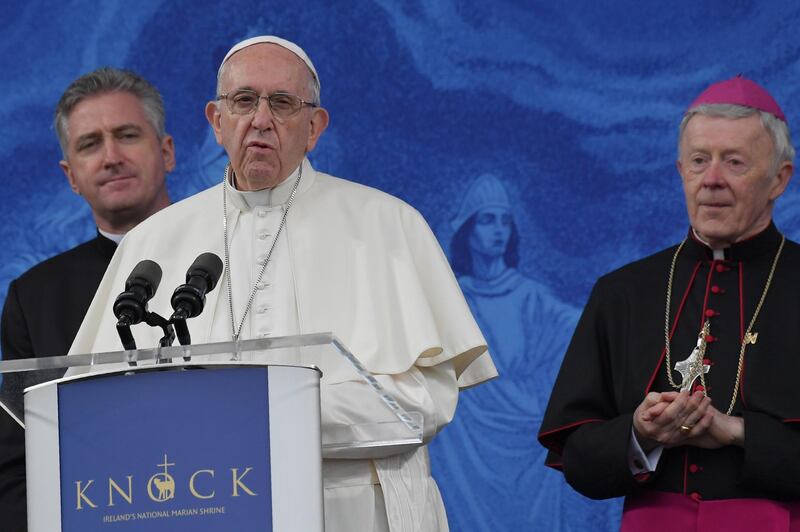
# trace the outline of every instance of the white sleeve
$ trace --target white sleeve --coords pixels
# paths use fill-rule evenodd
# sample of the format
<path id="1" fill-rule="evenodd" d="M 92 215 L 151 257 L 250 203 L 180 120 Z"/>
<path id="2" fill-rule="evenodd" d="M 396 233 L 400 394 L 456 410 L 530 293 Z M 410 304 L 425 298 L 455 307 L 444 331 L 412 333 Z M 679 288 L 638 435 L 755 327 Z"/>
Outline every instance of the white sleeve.
<path id="1" fill-rule="evenodd" d="M 395 375 L 375 375 L 376 379 L 395 400 L 407 411 L 421 414 L 423 421 L 423 444 L 429 442 L 443 426 L 452 420 L 458 399 L 458 386 L 454 368 L 450 360 L 431 367 L 412 366 L 408 371 Z M 321 385 L 321 419 L 323 443 L 335 432 L 337 440 L 341 440 L 341 435 L 350 432 L 354 440 L 362 439 L 363 427 L 372 423 L 397 421 L 396 417 L 367 383 L 362 381 L 346 381 L 339 383 Z M 363 448 L 332 451 L 323 450 L 323 458 L 376 458 L 409 451 L 415 447 L 407 444 L 400 446 Z"/>
<path id="2" fill-rule="evenodd" d="M 628 453 L 628 463 L 631 473 L 635 475 L 654 472 L 660 459 L 663 450 L 663 446 L 659 446 L 645 454 L 636 438 L 633 427 L 632 428 L 629 442 Z"/>

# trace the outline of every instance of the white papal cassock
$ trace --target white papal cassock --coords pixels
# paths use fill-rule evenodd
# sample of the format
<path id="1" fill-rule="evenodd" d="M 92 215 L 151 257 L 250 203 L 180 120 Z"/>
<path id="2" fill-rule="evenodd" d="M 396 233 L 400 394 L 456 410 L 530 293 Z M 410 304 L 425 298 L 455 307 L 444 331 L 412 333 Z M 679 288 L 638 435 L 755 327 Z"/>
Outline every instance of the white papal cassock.
<path id="1" fill-rule="evenodd" d="M 241 339 L 332 331 L 407 409 L 424 414 L 424 442 L 429 441 L 454 415 L 459 390 L 493 378 L 498 374 L 439 244 L 419 213 L 401 200 L 371 188 L 319 173 L 304 159 L 302 178 L 271 260 L 258 287 L 241 333 Z M 124 287 L 126 278 L 141 259 L 155 260 L 163 269 L 162 287 L 150 303 L 150 311 L 171 315 L 171 290 L 183 283 L 187 267 L 204 251 L 224 257 L 222 185 L 218 185 L 158 212 L 128 234 L 119 247 L 98 290 L 70 352 L 79 353 L 121 350 L 111 304 Z M 442 500 L 431 474 L 426 446 L 412 451 L 386 457 L 386 451 L 363 449 L 346 456 L 324 456 L 325 519 L 327 532 L 384 530 L 411 532 L 447 530 Z M 233 307 L 237 327 L 264 259 L 272 243 L 298 171 L 273 190 L 241 193 L 228 186 L 227 205 L 231 260 Z M 354 379 L 340 361 L 301 360 L 298 354 L 297 364 L 315 363 L 324 369 L 321 390 L 323 432 L 331 427 L 391 419 L 387 410 L 374 399 L 372 389 Z M 230 308 L 227 295 L 227 274 L 208 298 L 203 314 L 188 321 L 193 343 L 231 340 Z M 159 331 L 141 324 L 132 328 L 139 347 L 157 346 Z"/>

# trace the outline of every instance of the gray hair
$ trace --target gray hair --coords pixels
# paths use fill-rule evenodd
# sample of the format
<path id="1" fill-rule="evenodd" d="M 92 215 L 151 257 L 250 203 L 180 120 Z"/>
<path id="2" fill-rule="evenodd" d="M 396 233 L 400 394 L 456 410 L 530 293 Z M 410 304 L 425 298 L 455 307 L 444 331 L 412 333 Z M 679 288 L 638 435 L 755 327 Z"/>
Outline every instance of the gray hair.
<path id="1" fill-rule="evenodd" d="M 312 70 L 304 63 L 309 79 L 307 88 L 310 94 L 310 103 L 321 104 L 321 97 L 320 82 Z M 224 62 L 218 71 L 217 77 L 216 94 L 218 97 L 222 92 L 221 86 L 222 84 L 222 79 L 227 70 L 228 61 Z"/>
<path id="2" fill-rule="evenodd" d="M 792 145 L 790 134 L 787 124 L 770 113 L 753 108 L 734 104 L 702 104 L 688 111 L 680 123 L 678 142 L 680 146 L 684 131 L 690 119 L 697 114 L 708 116 L 732 119 L 746 118 L 758 113 L 762 124 L 771 137 L 773 145 L 773 154 L 770 169 L 770 176 L 774 176 L 783 162 L 793 162 L 795 155 L 795 150 Z"/>
<path id="3" fill-rule="evenodd" d="M 62 95 L 56 108 L 54 119 L 54 126 L 63 155 L 67 158 L 68 144 L 68 133 L 67 124 L 69 116 L 76 106 L 84 100 L 91 97 L 114 92 L 127 92 L 135 96 L 140 100 L 144 114 L 157 133 L 159 140 L 166 136 L 164 107 L 161 96 L 156 88 L 141 76 L 132 71 L 108 67 L 103 67 L 86 74 L 72 82 Z"/>

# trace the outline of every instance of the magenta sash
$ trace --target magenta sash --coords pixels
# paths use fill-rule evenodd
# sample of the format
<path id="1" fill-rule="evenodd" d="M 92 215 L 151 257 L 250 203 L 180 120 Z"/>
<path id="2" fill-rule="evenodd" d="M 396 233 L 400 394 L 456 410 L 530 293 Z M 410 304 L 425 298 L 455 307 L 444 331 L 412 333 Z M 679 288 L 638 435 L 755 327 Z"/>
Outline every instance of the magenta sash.
<path id="1" fill-rule="evenodd" d="M 673 493 L 655 492 L 647 492 L 626 498 L 620 532 L 672 532 L 679 530 L 683 532 L 713 532 L 717 531 L 734 532 L 800 532 L 800 502 L 782 502 L 763 499 L 729 499 L 706 501 L 697 501 L 688 496 Z"/>

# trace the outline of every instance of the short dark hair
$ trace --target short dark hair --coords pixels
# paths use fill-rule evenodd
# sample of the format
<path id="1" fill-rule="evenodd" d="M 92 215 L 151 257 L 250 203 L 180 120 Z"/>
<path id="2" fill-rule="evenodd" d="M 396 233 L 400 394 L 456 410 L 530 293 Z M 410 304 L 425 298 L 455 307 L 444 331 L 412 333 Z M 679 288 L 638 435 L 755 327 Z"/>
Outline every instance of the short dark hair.
<path id="1" fill-rule="evenodd" d="M 67 120 L 74 108 L 85 99 L 93 96 L 115 92 L 127 92 L 139 98 L 145 115 L 155 130 L 160 139 L 166 135 L 165 124 L 165 115 L 162 98 L 157 89 L 149 82 L 133 71 L 108 67 L 102 67 L 80 77 L 71 83 L 62 95 L 57 105 L 54 118 L 54 126 L 63 155 L 67 158 L 68 142 Z"/>

